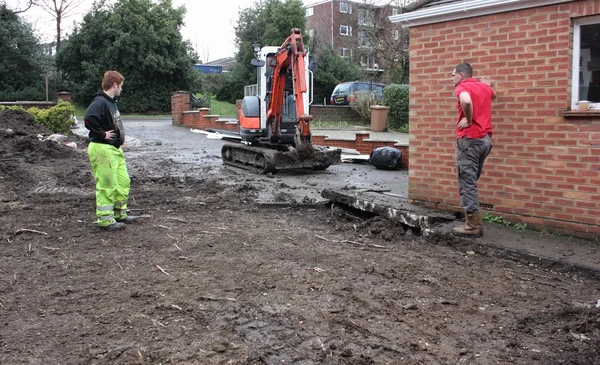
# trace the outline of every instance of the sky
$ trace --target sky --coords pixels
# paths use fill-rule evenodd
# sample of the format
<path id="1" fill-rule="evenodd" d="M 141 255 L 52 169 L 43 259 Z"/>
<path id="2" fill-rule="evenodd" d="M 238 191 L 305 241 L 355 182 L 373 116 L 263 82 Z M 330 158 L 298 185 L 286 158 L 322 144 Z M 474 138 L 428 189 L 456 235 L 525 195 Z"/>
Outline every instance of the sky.
<path id="1" fill-rule="evenodd" d="M 234 27 L 240 9 L 252 7 L 256 0 L 172 0 L 176 7 L 183 5 L 187 8 L 184 27 L 181 31 L 183 38 L 189 40 L 200 58 L 204 63 L 219 59 L 234 56 L 237 49 L 235 43 Z M 43 42 L 50 42 L 54 39 L 55 25 L 51 16 L 40 9 L 33 8 L 26 12 L 23 17 L 32 24 L 36 33 Z M 94 0 L 83 0 L 81 5 L 76 8 L 71 16 L 66 19 L 64 23 L 67 33 L 72 29 L 73 22 L 80 22 L 84 14 L 88 12 Z M 24 0 L 5 0 L 9 7 L 16 8 L 19 3 L 23 4 Z M 304 0 L 306 6 L 323 0 Z"/>

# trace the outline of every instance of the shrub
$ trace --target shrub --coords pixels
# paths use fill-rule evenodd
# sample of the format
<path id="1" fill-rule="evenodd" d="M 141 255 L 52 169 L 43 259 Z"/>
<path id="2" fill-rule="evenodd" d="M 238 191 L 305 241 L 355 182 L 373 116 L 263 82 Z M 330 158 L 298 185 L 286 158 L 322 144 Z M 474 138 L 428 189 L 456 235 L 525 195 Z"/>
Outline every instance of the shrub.
<path id="1" fill-rule="evenodd" d="M 46 110 L 35 108 L 36 107 L 28 109 L 27 111 L 34 116 L 34 120 L 36 124 L 39 124 L 44 126 L 55 133 L 68 133 L 72 122 L 72 116 L 75 112 L 75 109 L 73 105 L 67 102 L 61 100 L 58 104 Z"/>
<path id="2" fill-rule="evenodd" d="M 409 86 L 405 84 L 393 84 L 386 87 L 383 92 L 384 105 L 390 107 L 388 118 L 388 127 L 394 129 L 404 131 L 408 131 L 409 109 Z"/>
<path id="3" fill-rule="evenodd" d="M 45 100 L 44 88 L 40 85 L 39 87 L 26 87 L 21 90 L 16 91 L 14 90 L 9 91 L 7 90 L 0 90 L 0 100 L 4 101 L 8 101 L 37 100 Z"/>
<path id="4" fill-rule="evenodd" d="M 4 110 L 5 108 L 5 106 L 4 105 L 0 105 L 0 112 Z"/>
<path id="5" fill-rule="evenodd" d="M 36 107 L 34 107 L 27 109 L 27 113 L 28 112 L 34 116 L 34 121 L 36 124 L 45 125 L 42 121 L 46 121 L 48 113 L 48 109 L 40 109 Z"/>
<path id="6" fill-rule="evenodd" d="M 373 105 L 380 105 L 382 102 L 375 93 L 362 91 L 364 92 L 356 92 L 355 95 L 356 99 L 350 103 L 350 107 L 357 112 L 362 122 L 369 124 L 371 119 L 371 112 L 370 107 Z"/>
<path id="7" fill-rule="evenodd" d="M 20 105 L 12 105 L 7 107 L 8 110 L 19 111 L 25 111 L 24 107 Z"/>

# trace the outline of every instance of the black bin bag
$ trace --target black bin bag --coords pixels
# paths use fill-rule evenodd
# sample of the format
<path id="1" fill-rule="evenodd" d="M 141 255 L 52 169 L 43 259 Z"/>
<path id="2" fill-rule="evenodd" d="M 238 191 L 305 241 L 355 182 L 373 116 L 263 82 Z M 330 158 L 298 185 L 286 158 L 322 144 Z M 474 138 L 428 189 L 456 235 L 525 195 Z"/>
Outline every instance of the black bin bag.
<path id="1" fill-rule="evenodd" d="M 387 170 L 393 170 L 401 168 L 401 162 L 402 152 L 392 147 L 381 147 L 373 150 L 370 155 L 369 159 L 369 163 L 378 169 Z"/>

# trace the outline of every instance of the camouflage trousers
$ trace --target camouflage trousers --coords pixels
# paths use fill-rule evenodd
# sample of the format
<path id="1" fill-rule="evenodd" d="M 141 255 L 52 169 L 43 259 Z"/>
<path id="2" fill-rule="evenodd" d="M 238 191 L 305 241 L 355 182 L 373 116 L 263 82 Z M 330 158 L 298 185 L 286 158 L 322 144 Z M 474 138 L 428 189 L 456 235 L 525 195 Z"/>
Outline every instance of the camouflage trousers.
<path id="1" fill-rule="evenodd" d="M 486 135 L 485 137 L 478 139 L 471 139 L 464 137 L 457 139 L 455 158 L 455 164 L 457 168 L 457 178 L 461 203 L 466 213 L 473 213 L 479 211 L 479 202 L 477 182 L 481 174 L 484 163 L 492 148 L 490 136 Z"/>

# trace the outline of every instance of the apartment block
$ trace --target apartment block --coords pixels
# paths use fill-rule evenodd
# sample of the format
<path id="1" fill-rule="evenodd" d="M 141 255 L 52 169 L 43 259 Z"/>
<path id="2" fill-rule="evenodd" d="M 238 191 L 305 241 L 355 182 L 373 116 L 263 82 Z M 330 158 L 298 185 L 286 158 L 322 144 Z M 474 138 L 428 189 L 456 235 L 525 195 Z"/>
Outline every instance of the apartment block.
<path id="1" fill-rule="evenodd" d="M 402 29 L 399 24 L 392 24 L 387 17 L 401 13 L 401 8 L 388 5 L 380 6 L 355 1 L 329 0 L 305 6 L 307 32 L 310 36 L 309 45 L 314 49 L 330 48 L 337 54 L 360 64 L 364 70 L 379 73 L 384 72 L 389 63 L 394 61 L 394 57 L 387 57 L 384 55 L 393 55 L 394 50 L 401 51 L 408 46 L 403 44 Z"/>

